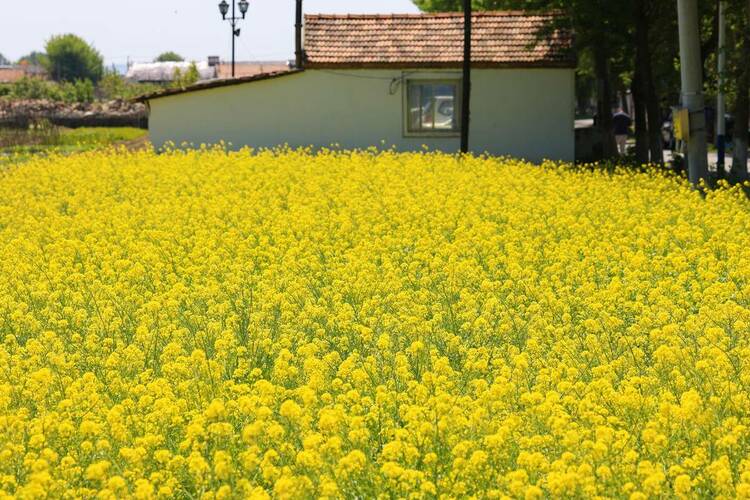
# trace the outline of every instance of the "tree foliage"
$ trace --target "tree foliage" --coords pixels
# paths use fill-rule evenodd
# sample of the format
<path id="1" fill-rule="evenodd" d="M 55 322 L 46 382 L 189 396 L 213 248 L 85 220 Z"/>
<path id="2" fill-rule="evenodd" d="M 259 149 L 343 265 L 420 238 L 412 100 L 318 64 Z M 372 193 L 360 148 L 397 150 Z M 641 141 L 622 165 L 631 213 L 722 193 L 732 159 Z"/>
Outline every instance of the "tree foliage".
<path id="1" fill-rule="evenodd" d="M 103 58 L 97 50 L 78 36 L 71 34 L 53 36 L 47 41 L 46 48 L 47 58 L 44 65 L 52 78 L 57 81 L 64 81 L 89 80 L 96 83 L 103 77 Z"/>
<path id="2" fill-rule="evenodd" d="M 181 72 L 180 68 L 175 68 L 171 85 L 174 88 L 184 88 L 192 85 L 196 83 L 200 80 L 200 73 L 195 63 L 191 63 L 187 70 Z"/>
<path id="3" fill-rule="evenodd" d="M 168 51 L 159 55 L 154 61 L 158 63 L 161 62 L 183 62 L 184 58 L 180 55 L 173 51 Z"/>
<path id="4" fill-rule="evenodd" d="M 25 65 L 45 67 L 47 60 L 47 56 L 45 53 L 37 51 L 33 51 L 28 54 L 22 57 L 18 60 L 18 64 Z"/>

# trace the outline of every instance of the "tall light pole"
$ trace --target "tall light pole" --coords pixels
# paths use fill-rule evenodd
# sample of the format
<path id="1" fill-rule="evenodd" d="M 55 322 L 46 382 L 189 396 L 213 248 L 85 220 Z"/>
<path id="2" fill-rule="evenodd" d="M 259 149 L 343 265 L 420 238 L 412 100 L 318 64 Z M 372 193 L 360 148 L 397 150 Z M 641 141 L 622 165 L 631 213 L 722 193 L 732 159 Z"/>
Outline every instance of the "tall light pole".
<path id="1" fill-rule="evenodd" d="M 230 22 L 232 33 L 232 77 L 235 78 L 235 39 L 240 36 L 241 31 L 237 26 L 239 21 L 245 19 L 249 8 L 249 2 L 246 0 L 242 0 L 237 4 L 236 0 L 232 0 L 231 9 L 231 17 L 227 17 L 230 5 L 228 4 L 226 0 L 222 0 L 219 5 L 219 9 L 222 16 L 222 19 Z M 241 17 L 236 16 L 236 8 L 238 4 Z"/>
<path id="2" fill-rule="evenodd" d="M 678 10 L 681 72 L 682 88 L 682 105 L 689 111 L 689 135 L 687 143 L 688 149 L 688 173 L 690 182 L 697 188 L 701 180 L 708 182 L 707 136 L 706 131 L 705 104 L 702 88 L 702 67 L 698 17 L 697 0 L 677 0 Z"/>
<path id="3" fill-rule="evenodd" d="M 725 82 L 726 60 L 726 31 L 725 4 L 724 0 L 719 0 L 719 17 L 718 70 L 717 112 L 717 123 L 716 130 L 717 132 L 716 143 L 718 155 L 717 164 L 717 177 L 721 179 L 725 173 L 726 119 L 725 120 L 726 107 L 724 90 Z"/>

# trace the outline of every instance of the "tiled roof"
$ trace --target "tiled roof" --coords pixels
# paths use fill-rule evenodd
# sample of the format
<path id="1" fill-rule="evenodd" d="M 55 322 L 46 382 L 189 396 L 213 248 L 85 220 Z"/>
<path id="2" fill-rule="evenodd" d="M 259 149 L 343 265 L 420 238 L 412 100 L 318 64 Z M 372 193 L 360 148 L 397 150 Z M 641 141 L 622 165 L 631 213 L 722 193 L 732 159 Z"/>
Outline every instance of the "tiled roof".
<path id="1" fill-rule="evenodd" d="M 462 13 L 434 14 L 350 15 L 307 15 L 305 19 L 305 35 L 306 67 L 447 67 L 460 65 L 463 59 L 463 33 L 464 25 Z M 532 14 L 508 11 L 504 12 L 481 12 L 473 14 L 472 58 L 475 65 L 492 67 L 517 66 L 540 67 L 573 67 L 575 62 L 571 52 L 572 33 L 562 29 L 549 29 L 550 22 L 555 20 L 556 14 Z"/>

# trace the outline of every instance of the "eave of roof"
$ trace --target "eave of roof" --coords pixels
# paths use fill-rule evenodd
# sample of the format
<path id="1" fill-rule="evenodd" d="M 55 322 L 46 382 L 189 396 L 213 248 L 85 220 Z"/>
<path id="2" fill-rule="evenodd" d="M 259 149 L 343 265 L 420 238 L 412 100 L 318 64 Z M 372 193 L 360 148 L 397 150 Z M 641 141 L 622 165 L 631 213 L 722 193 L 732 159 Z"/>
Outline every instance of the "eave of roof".
<path id="1" fill-rule="evenodd" d="M 414 61 L 412 62 L 400 62 L 386 63 L 382 62 L 364 63 L 351 63 L 347 62 L 339 63 L 313 63 L 309 62 L 305 64 L 305 68 L 310 70 L 319 69 L 402 69 L 462 69 L 462 62 L 442 62 Z M 573 58 L 562 61 L 518 62 L 472 62 L 471 67 L 474 69 L 575 69 L 577 66 L 577 61 Z"/>
<path id="2" fill-rule="evenodd" d="M 237 85 L 254 82 L 274 79 L 300 73 L 305 70 L 299 69 L 293 69 L 291 70 L 280 71 L 258 74 L 244 77 L 214 80 L 197 83 L 188 87 L 167 89 L 162 90 L 137 97 L 132 101 L 139 102 L 146 102 L 161 98 L 183 94 Z"/>

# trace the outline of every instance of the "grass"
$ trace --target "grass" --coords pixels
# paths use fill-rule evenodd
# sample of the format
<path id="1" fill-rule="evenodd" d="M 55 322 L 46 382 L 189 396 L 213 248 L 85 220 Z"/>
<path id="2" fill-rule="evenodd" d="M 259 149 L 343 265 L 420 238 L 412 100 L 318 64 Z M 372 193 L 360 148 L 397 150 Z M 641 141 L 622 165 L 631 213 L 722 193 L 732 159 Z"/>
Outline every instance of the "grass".
<path id="1" fill-rule="evenodd" d="M 9 164 L 25 162 L 36 156 L 54 153 L 63 154 L 72 154 L 104 148 L 108 146 L 135 141 L 146 138 L 147 130 L 129 127 L 97 128 L 90 127 L 86 128 L 68 129 L 52 126 L 48 124 L 42 124 L 25 130 L 9 129 L 0 129 L 0 166 Z"/>

